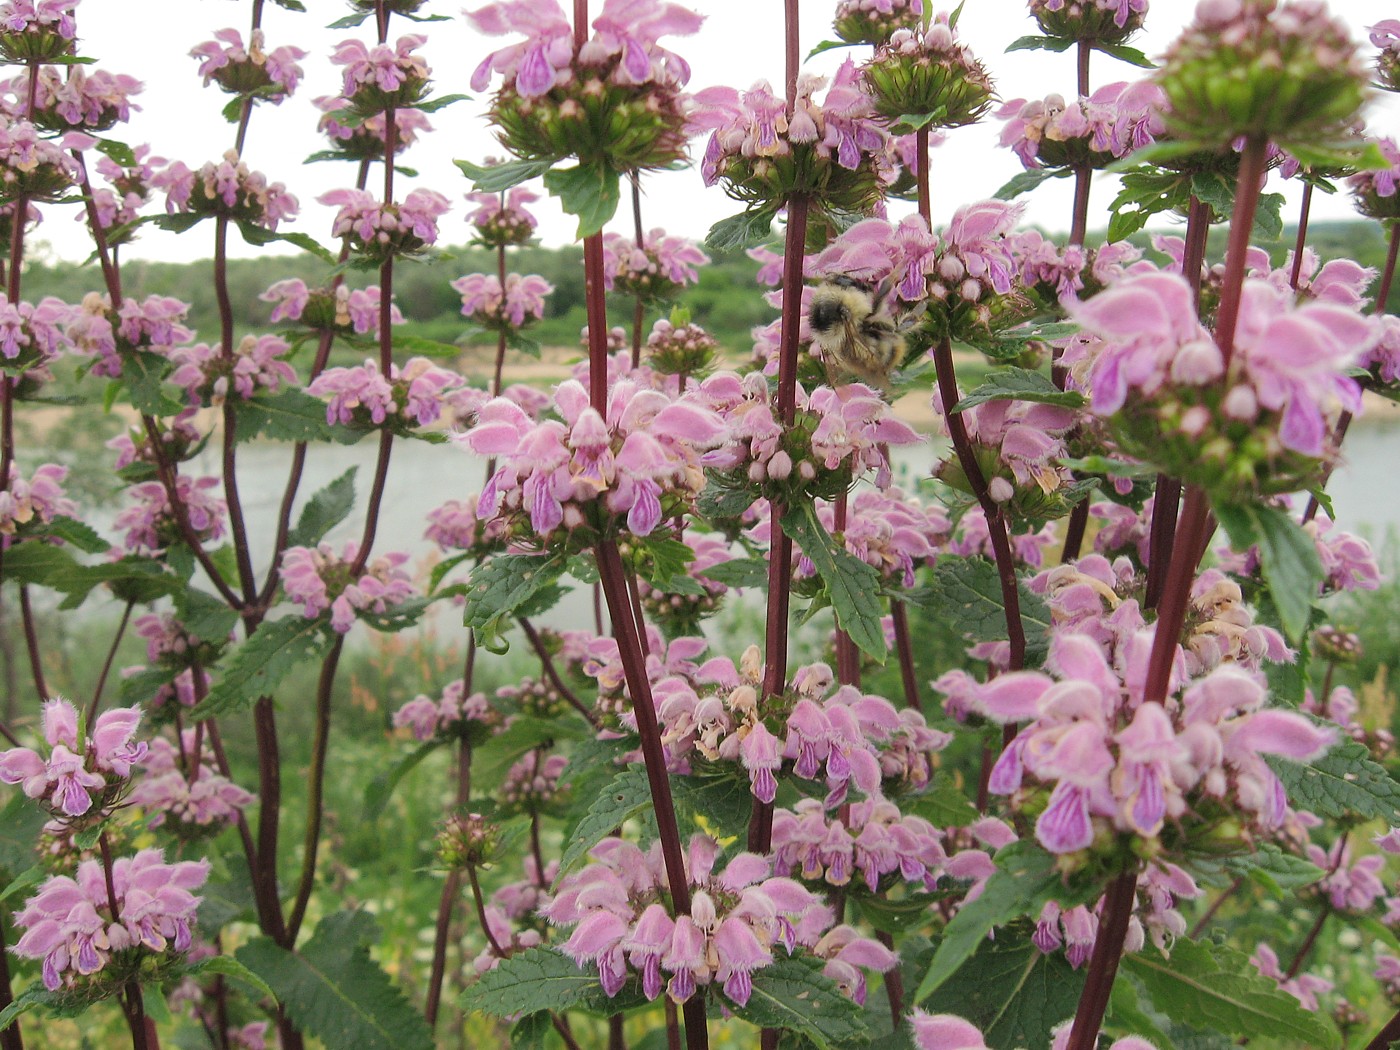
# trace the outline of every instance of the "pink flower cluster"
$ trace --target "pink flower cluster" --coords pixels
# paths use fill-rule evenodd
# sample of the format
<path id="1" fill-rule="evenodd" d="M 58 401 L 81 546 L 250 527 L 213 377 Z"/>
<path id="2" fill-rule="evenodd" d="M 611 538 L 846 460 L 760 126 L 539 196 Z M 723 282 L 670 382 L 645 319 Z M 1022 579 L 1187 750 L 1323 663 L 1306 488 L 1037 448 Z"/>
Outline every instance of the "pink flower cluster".
<path id="1" fill-rule="evenodd" d="M 484 522 L 478 514 L 478 495 L 472 494 L 461 500 L 450 500 L 428 512 L 428 526 L 424 533 L 424 538 L 436 544 L 444 551 L 466 551 L 482 554 L 500 548 L 504 535 L 504 523 L 497 519 Z"/>
<path id="2" fill-rule="evenodd" d="M 892 480 L 888 447 L 916 444 L 924 440 L 915 430 L 897 418 L 879 393 L 858 382 L 835 388 L 819 386 L 809 394 L 799 388 L 797 395 L 797 426 L 786 430 L 780 423 L 774 396 L 763 373 L 720 372 L 702 381 L 695 393 L 696 399 L 720 414 L 727 424 L 727 442 L 704 457 L 704 464 L 717 470 L 743 475 L 749 483 L 768 484 L 764 493 L 783 503 L 796 491 L 812 488 L 822 492 L 836 480 L 852 481 L 873 470 L 877 487 L 888 487 Z"/>
<path id="3" fill-rule="evenodd" d="M 408 728 L 416 740 L 427 741 L 437 736 L 454 738 L 469 731 L 473 724 L 496 721 L 496 716 L 484 693 L 477 692 L 464 697 L 464 682 L 459 678 L 448 683 L 438 700 L 421 693 L 400 707 L 391 717 L 394 728 Z"/>
<path id="4" fill-rule="evenodd" d="M 122 368 L 122 354 L 134 351 L 150 351 L 168 356 L 174 346 L 185 343 L 193 338 L 193 332 L 182 324 L 190 305 L 170 297 L 152 295 L 143 300 L 124 298 L 119 310 L 113 311 L 109 297 L 90 291 L 67 319 L 65 334 L 72 340 L 74 351 L 83 356 L 96 356 L 99 360 L 92 365 L 93 374 L 110 377 L 120 376 Z"/>
<path id="5" fill-rule="evenodd" d="M 46 30 L 54 31 L 65 40 L 71 41 L 76 38 L 76 24 L 72 13 L 80 0 L 5 0 L 0 6 L 0 28 L 10 33 L 30 33 Z"/>
<path id="6" fill-rule="evenodd" d="M 1249 960 L 1261 974 L 1277 982 L 1280 989 L 1291 995 L 1306 1009 L 1313 1011 L 1319 1010 L 1318 995 L 1330 992 L 1333 988 L 1333 982 L 1305 972 L 1293 978 L 1287 977 L 1274 950 L 1266 943 L 1261 942 Z"/>
<path id="7" fill-rule="evenodd" d="M 15 917 L 15 924 L 25 931 L 11 951 L 24 958 L 42 960 L 42 982 L 49 991 L 78 986 L 80 979 L 95 976 L 110 963 L 124 958 L 133 969 L 147 953 L 186 952 L 192 947 L 192 927 L 201 898 L 192 893 L 206 882 L 210 866 L 207 860 L 165 863 L 162 850 L 146 848 L 132 857 L 120 857 L 113 863 L 109 882 L 101 862 L 90 859 L 79 864 L 76 879 L 61 875 L 50 877 Z"/>
<path id="8" fill-rule="evenodd" d="M 559 385 L 553 398 L 561 419 L 536 423 L 514 401 L 497 397 L 481 408 L 477 425 L 465 433 L 462 441 L 475 453 L 497 457 L 500 465 L 480 495 L 477 512 L 484 520 L 505 517 L 543 538 L 562 526 L 570 532 L 589 526 L 598 536 L 617 526 L 610 518 L 625 516 L 627 530 L 645 537 L 697 496 L 704 483 L 700 452 L 719 443 L 725 433 L 724 422 L 711 410 L 687 397 L 674 400 L 657 390 L 641 389 L 626 379 L 615 384 L 609 393 L 605 416 L 590 406 L 586 389 L 571 379 Z"/>
<path id="9" fill-rule="evenodd" d="M 330 61 L 343 67 L 342 94 L 355 109 L 366 114 L 381 112 L 389 108 L 409 107 L 421 100 L 431 72 L 425 60 L 413 52 L 427 41 L 423 35 L 406 35 L 400 37 L 393 46 L 378 44 L 371 48 L 358 40 L 347 40 L 337 45 Z"/>
<path id="10" fill-rule="evenodd" d="M 925 890 L 934 890 L 949 859 L 942 844 L 943 833 L 926 819 L 900 812 L 899 806 L 882 799 L 867 799 L 850 805 L 848 816 L 829 815 L 820 799 L 803 799 L 792 809 L 775 810 L 772 832 L 774 873 L 781 876 L 791 875 L 839 887 L 848 885 L 852 877 L 861 877 L 872 894 L 877 891 L 886 874 Z"/>
<path id="11" fill-rule="evenodd" d="M 227 91 L 237 94 L 255 94 L 256 98 L 279 103 L 294 92 L 304 72 L 297 62 L 308 53 L 294 46 L 281 46 L 268 53 L 265 49 L 265 36 L 262 28 L 252 30 L 246 49 L 238 29 L 216 30 L 214 40 L 202 43 L 190 51 L 191 56 L 201 60 L 198 71 L 206 87 L 213 80 Z"/>
<path id="12" fill-rule="evenodd" d="M 557 84 L 572 82 L 574 54 L 571 21 L 553 0 L 505 0 L 466 14 L 471 27 L 486 35 L 524 34 L 528 39 L 488 54 L 471 76 L 472 90 L 484 91 L 496 71 L 525 99 L 543 96 Z M 578 61 L 587 68 L 618 62 L 612 76 L 617 84 L 641 85 L 653 82 L 678 87 L 689 81 L 690 67 L 681 57 L 657 44 L 662 35 L 690 35 L 699 28 L 702 17 L 674 3 L 649 0 L 605 0 L 600 14 L 592 22 L 594 33 L 579 52 Z"/>
<path id="13" fill-rule="evenodd" d="M 11 462 L 8 485 L 0 493 L 0 549 L 6 549 L 21 536 L 25 526 L 35 523 L 40 525 L 50 523 L 57 517 L 70 517 L 78 514 L 77 504 L 65 496 L 62 484 L 68 474 L 68 468 L 59 464 L 49 463 L 38 465 L 28 480 L 23 477 L 17 464 Z"/>
<path id="14" fill-rule="evenodd" d="M 1114 24 L 1120 29 L 1126 28 L 1130 19 L 1134 19 L 1140 22 L 1148 7 L 1148 0 L 1029 0 L 1032 16 L 1039 17 L 1046 12 L 1056 13 L 1064 11 L 1072 15 L 1079 9 L 1092 8 L 1102 12 L 1112 12 Z"/>
<path id="15" fill-rule="evenodd" d="M 498 800 L 503 804 L 533 811 L 549 804 L 556 796 L 560 778 L 568 765 L 569 757 L 555 752 L 547 755 L 537 748 L 515 762 L 506 773 L 496 792 Z"/>
<path id="16" fill-rule="evenodd" d="M 486 246 L 493 247 L 521 244 L 529 240 L 537 225 L 537 220 L 526 206 L 538 200 L 538 194 L 522 186 L 517 186 L 504 193 L 477 192 L 466 195 L 466 200 L 477 206 L 466 219 L 477 230 L 477 239 Z"/>
<path id="17" fill-rule="evenodd" d="M 1061 248 L 1035 230 L 1024 230 L 1011 235 L 1009 241 L 1016 260 L 1020 279 L 1026 286 L 1043 290 L 1048 299 L 1062 301 L 1077 296 L 1085 298 L 1114 283 L 1136 269 L 1134 265 L 1141 259 L 1142 251 L 1126 240 L 1105 244 L 1093 249 L 1071 244 Z"/>
<path id="18" fill-rule="evenodd" d="M 992 560 L 994 556 L 989 527 L 980 506 L 973 506 L 963 513 L 948 547 L 948 552 L 964 557 L 984 557 Z M 1037 569 L 1043 564 L 1046 550 L 1058 541 L 1054 524 L 1047 524 L 1037 531 L 1026 531 L 1012 534 L 1010 538 L 1014 562 Z"/>
<path id="19" fill-rule="evenodd" d="M 184 538 L 166 489 L 160 481 L 142 482 L 128 490 L 134 505 L 121 510 L 113 520 L 113 528 L 124 532 L 123 543 L 127 553 L 155 555 L 163 551 L 173 541 Z M 227 512 L 227 503 L 210 491 L 220 486 L 220 479 L 215 476 L 192 477 L 181 474 L 176 480 L 176 493 L 195 537 L 201 541 L 216 540 L 224 534 L 224 518 Z"/>
<path id="20" fill-rule="evenodd" d="M 290 352 L 288 344 L 276 335 L 246 335 L 234 349 L 231 359 L 225 359 L 218 348 L 200 343 L 173 349 L 170 358 L 175 367 L 168 381 L 184 388 L 189 404 L 196 406 L 206 404 L 221 405 L 231 390 L 240 398 L 249 399 L 261 390 L 275 392 L 283 383 L 295 387 L 299 380 L 292 366 L 282 358 Z"/>
<path id="21" fill-rule="evenodd" d="M 333 289 L 309 289 L 301 279 L 288 279 L 275 283 L 258 296 L 260 300 L 276 304 L 270 315 L 270 323 L 276 323 L 283 320 L 300 321 L 317 330 L 333 329 L 363 334 L 376 330 L 380 318 L 381 292 L 376 284 L 360 289 L 351 289 L 342 283 Z M 402 324 L 404 319 L 397 306 L 390 304 L 390 324 Z"/>
<path id="22" fill-rule="evenodd" d="M 91 132 L 103 131 L 129 119 L 132 107 L 129 97 L 141 92 L 143 85 L 134 77 L 123 74 L 111 74 L 99 69 L 89 70 L 82 66 L 71 66 L 62 79 L 54 67 L 41 67 L 34 99 L 34 122 L 54 130 L 79 129 Z M 12 79 L 5 88 L 15 96 L 14 110 L 18 114 L 29 113 L 29 79 L 27 75 Z"/>
<path id="23" fill-rule="evenodd" d="M 250 170 L 235 151 L 229 149 L 220 162 L 208 162 L 195 172 L 176 160 L 153 178 L 152 185 L 166 191 L 166 209 L 169 214 L 184 213 L 225 216 L 236 221 L 246 221 L 275 232 L 280 223 L 295 217 L 299 205 L 296 197 L 288 192 L 281 182 L 270 183 L 262 173 Z"/>
<path id="24" fill-rule="evenodd" d="M 931 1014 L 916 1008 L 909 1018 L 915 1050 L 990 1050 L 980 1029 L 970 1022 L 954 1014 Z M 1114 1040 L 1107 1050 L 1159 1050 L 1150 1041 L 1137 1036 L 1129 1036 Z M 1066 1050 L 1072 1026 L 1067 1023 L 1056 1028 L 1050 1050 Z"/>
<path id="25" fill-rule="evenodd" d="M 1178 665 L 1172 695 L 1185 684 L 1179 700 L 1166 704 L 1142 701 L 1152 632 L 1125 632 L 1108 654 L 1102 644 L 1085 634 L 1058 634 L 1051 643 L 1049 662 L 1060 680 L 1037 671 L 1010 672 L 981 685 L 959 670 L 948 672 L 934 685 L 959 703 L 1002 723 L 1026 723 L 993 768 L 989 788 L 1018 802 L 1027 796 L 1026 774 L 1053 789 L 1036 825 L 1037 840 L 1052 853 L 1071 853 L 1091 847 L 1100 832 L 1108 829 L 1154 840 L 1168 819 L 1174 820 L 1199 801 L 1214 799 L 1266 830 L 1282 823 L 1287 803 L 1281 783 L 1262 758 L 1266 753 L 1303 761 L 1320 755 L 1335 739 L 1335 734 L 1290 711 L 1263 708 L 1267 695 L 1257 676 L 1227 664 L 1193 682 L 1183 683 Z"/>
<path id="26" fill-rule="evenodd" d="M 492 331 L 518 330 L 541 319 L 544 314 L 547 296 L 554 291 L 554 286 L 540 276 L 511 273 L 506 276 L 504 290 L 497 275 L 471 274 L 451 282 L 451 287 L 459 293 L 462 300 L 461 313 L 477 325 Z"/>
<path id="27" fill-rule="evenodd" d="M 1114 82 L 1070 103 L 1057 93 L 1040 100 L 1011 99 L 996 113 L 1006 124 L 1001 133 L 1001 145 L 1011 147 L 1027 169 L 1086 164 L 1099 168 L 1152 142 L 1166 130 L 1161 116 L 1166 98 L 1154 81 Z"/>
<path id="28" fill-rule="evenodd" d="M 254 802 L 256 797 L 217 771 L 209 755 L 199 755 L 196 730 L 188 729 L 182 733 L 179 748 L 163 737 L 152 738 L 144 764 L 144 776 L 138 780 L 128 797 L 129 804 L 144 809 L 149 816 L 147 827 L 158 827 L 170 823 L 179 836 L 214 834 L 236 819 L 239 812 Z M 196 763 L 197 771 L 191 776 L 191 766 Z"/>
<path id="29" fill-rule="evenodd" d="M 315 548 L 291 547 L 284 553 L 279 569 L 284 591 L 289 600 L 301 604 L 304 617 L 317 618 L 329 608 L 331 628 L 341 634 L 348 633 L 359 613 L 383 614 L 415 596 L 415 589 L 408 574 L 401 568 L 410 558 L 405 552 L 391 552 L 375 556 L 367 562 L 358 578 L 352 578 L 350 572 L 357 560 L 358 542 L 351 540 L 346 542 L 341 555 L 336 555 L 332 546 L 325 541 Z"/>
<path id="30" fill-rule="evenodd" d="M 897 962 L 894 954 L 876 942 L 854 937 L 848 926 L 830 930 L 836 916 L 818 897 L 793 880 L 770 875 L 771 859 L 750 853 L 738 853 L 720 873 L 712 871 L 719 849 L 713 839 L 697 835 L 691 839 L 685 856 L 692 893 L 690 914 L 672 918 L 659 898 L 666 884 L 658 845 L 647 854 L 621 839 L 607 838 L 590 852 L 597 862 L 564 879 L 553 897 L 539 912 L 553 924 L 574 927 L 561 950 L 580 964 L 596 962 L 604 992 L 615 997 L 633 971 L 640 973 L 643 994 L 653 1001 L 665 990 L 672 1000 L 681 1004 L 712 983 L 720 985 L 730 1001 L 743 1007 L 752 994 L 754 972 L 772 964 L 778 943 L 791 953 L 799 946 L 830 955 L 827 971 L 856 966 L 885 971 Z M 856 984 L 863 1000 L 864 978 Z"/>
<path id="31" fill-rule="evenodd" d="M 437 219 L 451 209 L 447 198 L 435 191 L 419 188 L 410 192 L 401 203 L 382 204 L 371 192 L 355 189 L 333 190 L 317 198 L 319 203 L 340 208 L 333 222 L 332 236 L 347 238 L 355 249 L 380 262 L 395 255 L 415 253 L 436 242 L 438 234 Z"/>
<path id="32" fill-rule="evenodd" d="M 322 113 L 316 128 L 329 138 L 334 149 L 348 159 L 383 159 L 386 147 L 386 113 L 379 112 L 354 120 L 347 118 L 344 123 L 336 115 L 352 108 L 350 100 L 336 96 L 321 96 L 312 101 Z M 401 153 L 417 141 L 418 135 L 433 130 L 429 117 L 420 110 L 409 108 L 396 108 L 394 112 L 395 154 Z"/>
<path id="33" fill-rule="evenodd" d="M 53 199 L 65 192 L 78 180 L 77 166 L 58 141 L 42 137 L 33 123 L 0 113 L 0 181 L 3 185 L 5 198 L 11 200 L 23 195 L 37 199 Z"/>
<path id="34" fill-rule="evenodd" d="M 71 703 L 58 697 L 45 702 L 42 716 L 43 734 L 48 747 L 46 756 L 26 747 L 13 747 L 0 754 L 0 782 L 19 784 L 27 797 L 38 800 L 59 819 L 83 817 L 96 807 L 99 819 L 124 789 L 133 766 L 145 760 L 148 745 L 132 741 L 142 716 L 138 707 L 115 709 L 99 714 L 87 736 L 80 736 L 78 712 Z"/>
<path id="35" fill-rule="evenodd" d="M 605 233 L 603 241 L 604 266 L 603 270 L 605 289 L 621 294 L 635 296 L 647 301 L 658 302 L 674 299 L 686 285 L 695 283 L 700 278 L 696 268 L 707 264 L 710 260 L 695 242 L 685 238 L 668 234 L 660 227 L 648 232 L 640 246 L 632 239 L 616 233 Z"/>
<path id="36" fill-rule="evenodd" d="M 1377 138 L 1374 143 L 1379 149 L 1389 166 L 1378 170 L 1359 171 L 1347 178 L 1347 184 L 1355 199 L 1359 210 L 1370 217 L 1385 221 L 1394 221 L 1400 217 L 1400 196 L 1396 193 L 1400 184 L 1400 146 L 1393 138 Z"/>
<path id="37" fill-rule="evenodd" d="M 385 377 L 374 359 L 367 359 L 363 365 L 350 368 L 339 367 L 325 370 L 307 386 L 307 392 L 318 397 L 328 397 L 327 418 L 328 423 L 366 427 L 394 424 L 426 426 L 439 418 L 445 406 L 450 408 L 458 397 L 471 394 L 460 375 L 435 366 L 429 358 L 410 358 L 402 368 L 394 364 L 389 377 Z"/>

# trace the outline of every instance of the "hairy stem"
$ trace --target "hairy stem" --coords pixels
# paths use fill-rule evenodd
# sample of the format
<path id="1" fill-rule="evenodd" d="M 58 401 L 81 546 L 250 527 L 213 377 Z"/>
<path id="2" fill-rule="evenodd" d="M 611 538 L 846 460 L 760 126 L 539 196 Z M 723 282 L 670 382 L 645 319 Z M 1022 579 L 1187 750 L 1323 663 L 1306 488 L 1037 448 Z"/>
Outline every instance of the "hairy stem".
<path id="1" fill-rule="evenodd" d="M 1310 211 L 1314 187 L 1311 182 L 1305 182 L 1303 190 L 1292 264 L 1290 274 L 1290 287 L 1296 291 L 1300 281 L 1309 222 Z"/>
<path id="2" fill-rule="evenodd" d="M 891 602 L 891 612 L 906 706 L 918 711 L 922 710 L 907 613 L 905 603 L 894 598 Z"/>

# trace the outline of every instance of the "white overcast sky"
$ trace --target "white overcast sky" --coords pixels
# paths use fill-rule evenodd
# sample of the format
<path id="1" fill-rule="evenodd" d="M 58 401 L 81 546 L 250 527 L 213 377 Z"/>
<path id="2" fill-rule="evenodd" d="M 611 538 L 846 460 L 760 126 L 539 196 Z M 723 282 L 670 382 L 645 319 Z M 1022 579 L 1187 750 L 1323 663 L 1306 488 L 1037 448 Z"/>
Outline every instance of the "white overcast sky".
<path id="1" fill-rule="evenodd" d="M 132 144 L 150 142 L 156 155 L 182 160 L 194 169 L 232 146 L 233 128 L 218 115 L 228 96 L 201 85 L 188 50 L 225 26 L 246 31 L 252 5 L 242 0 L 85 0 L 77 11 L 82 50 L 111 72 L 135 75 L 146 84 L 131 124 L 110 133 Z M 307 50 L 305 82 L 281 107 L 260 106 L 254 115 L 244 158 L 272 180 L 284 182 L 301 200 L 301 215 L 288 227 L 329 243 L 331 211 L 313 200 L 329 189 L 352 184 L 354 169 L 350 163 L 300 163 L 322 146 L 311 98 L 339 90 L 339 71 L 327 60 L 335 43 L 352 36 L 370 40 L 373 20 L 354 30 L 326 30 L 349 6 L 330 0 L 305 0 L 309 13 L 293 14 L 267 2 L 264 23 L 269 48 L 290 43 Z M 708 19 L 697 36 L 663 41 L 691 61 L 693 91 L 720 83 L 743 88 L 761 78 L 782 85 L 782 0 L 693 0 Z M 1073 93 L 1074 57 L 1038 52 L 1003 53 L 1013 39 L 1036 31 L 1021 0 L 968 0 L 959 26 L 962 36 L 991 69 L 1001 99 Z M 420 171 L 418 179 L 399 179 L 398 197 L 417 184 L 437 189 L 454 201 L 454 210 L 442 220 L 442 244 L 465 242 L 465 181 L 451 162 L 455 158 L 478 161 L 499 150 L 484 123 L 485 97 L 455 105 L 431 116 L 437 131 L 409 151 L 401 162 Z M 963 203 L 987 197 L 1021 168 L 1013 153 L 995 146 L 1000 122 L 989 120 L 981 126 L 954 131 L 933 157 L 934 223 L 940 223 Z M 507 41 L 476 36 L 460 18 L 461 3 L 431 0 L 425 10 L 452 20 L 418 25 L 395 18 L 390 37 L 423 31 L 430 38 L 424 52 L 434 72 L 434 93 L 472 93 L 467 80 L 482 57 Z M 646 177 L 643 223 L 699 239 L 713 222 L 739 209 L 718 188 L 706 189 L 696 170 Z M 125 257 L 177 261 L 207 257 L 212 250 L 209 224 L 179 236 L 147 229 Z M 82 259 L 90 250 L 73 207 L 45 206 L 46 221 L 35 236 L 61 258 Z M 1152 0 L 1147 30 L 1132 42 L 1151 56 L 1159 55 L 1194 9 L 1194 0 Z M 1053 229 L 1066 229 L 1071 197 L 1069 179 L 1044 184 L 1032 197 L 1026 220 Z M 1397 14 L 1394 0 L 1338 0 L 1332 5 L 1372 54 L 1363 27 Z M 801 39 L 803 54 L 830 36 L 832 1 L 802 0 Z M 542 241 L 556 245 L 573 240 L 573 223 L 549 200 L 537 204 Z M 1400 97 L 1390 94 L 1371 106 L 1368 116 L 1373 131 L 1400 137 Z M 1140 71 L 1096 53 L 1091 75 L 1094 86 L 1138 76 Z M 1334 198 L 1319 197 L 1313 213 L 1322 219 L 1353 216 L 1346 194 Z M 845 55 L 866 56 L 865 47 L 819 54 L 805 68 L 831 72 Z M 1098 215 L 1114 193 L 1110 178 L 1100 176 L 1093 192 Z M 626 198 L 613 228 L 631 230 Z M 231 251 L 240 257 L 269 253 L 239 243 Z M 1292 204 L 1297 188 L 1285 185 Z"/>

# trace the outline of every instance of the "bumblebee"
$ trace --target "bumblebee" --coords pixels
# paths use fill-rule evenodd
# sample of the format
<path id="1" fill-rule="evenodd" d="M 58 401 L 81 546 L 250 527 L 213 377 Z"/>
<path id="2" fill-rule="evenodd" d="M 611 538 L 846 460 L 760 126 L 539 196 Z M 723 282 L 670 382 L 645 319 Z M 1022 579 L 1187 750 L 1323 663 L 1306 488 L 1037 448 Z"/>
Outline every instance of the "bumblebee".
<path id="1" fill-rule="evenodd" d="M 837 376 L 844 372 L 888 393 L 891 371 L 903 362 L 906 349 L 905 332 L 912 327 L 917 310 L 896 318 L 891 283 L 886 281 L 877 286 L 843 274 L 826 277 L 815 289 L 811 297 L 808 320 L 814 346 L 818 348 L 830 383 L 835 386 Z"/>

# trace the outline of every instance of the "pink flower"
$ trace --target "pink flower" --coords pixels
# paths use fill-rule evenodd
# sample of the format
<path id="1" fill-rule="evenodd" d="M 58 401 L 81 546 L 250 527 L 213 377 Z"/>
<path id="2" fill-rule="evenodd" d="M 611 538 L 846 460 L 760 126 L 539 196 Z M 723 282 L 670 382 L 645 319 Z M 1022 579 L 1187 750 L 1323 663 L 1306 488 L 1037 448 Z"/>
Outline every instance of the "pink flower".
<path id="1" fill-rule="evenodd" d="M 988 1050 L 982 1033 L 975 1025 L 955 1015 L 949 1014 L 932 1014 L 916 1009 L 910 1017 L 914 1043 L 918 1050 Z"/>
<path id="2" fill-rule="evenodd" d="M 132 766 L 144 760 L 148 745 L 132 741 L 141 716 L 139 708 L 112 709 L 97 716 L 88 739 L 79 739 L 78 713 L 70 702 L 56 697 L 44 703 L 43 732 L 50 751 L 45 758 L 30 748 L 16 747 L 0 753 L 0 782 L 20 784 L 27 797 L 38 799 L 62 819 L 85 816 L 95 805 L 101 808 L 111 804 L 131 774 Z"/>

